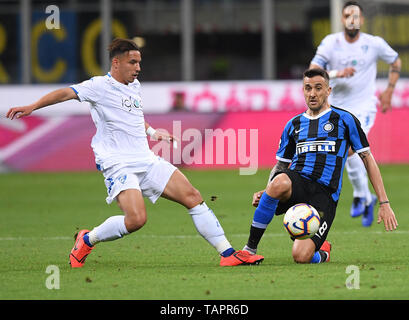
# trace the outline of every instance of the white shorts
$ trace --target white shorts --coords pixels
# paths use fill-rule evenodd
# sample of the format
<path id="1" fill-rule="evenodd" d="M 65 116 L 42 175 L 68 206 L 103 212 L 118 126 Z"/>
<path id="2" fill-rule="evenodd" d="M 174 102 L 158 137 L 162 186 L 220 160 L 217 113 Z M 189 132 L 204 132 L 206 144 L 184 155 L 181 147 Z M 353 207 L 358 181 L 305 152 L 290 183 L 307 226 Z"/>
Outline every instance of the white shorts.
<path id="1" fill-rule="evenodd" d="M 136 172 L 129 166 L 120 167 L 116 166 L 109 168 L 103 172 L 108 195 L 105 201 L 109 204 L 113 202 L 121 191 L 129 189 L 136 189 L 141 191 L 143 196 L 149 199 L 154 204 L 161 195 L 173 173 L 177 168 L 167 161 L 160 157 L 157 157 L 153 163 L 148 167 L 147 171 L 141 172 Z"/>
<path id="2" fill-rule="evenodd" d="M 352 113 L 360 122 L 362 128 L 366 135 L 368 136 L 369 132 L 373 126 L 374 125 L 377 111 L 376 106 L 376 100 L 375 102 L 371 100 L 371 101 L 356 103 L 353 105 L 358 106 L 359 104 L 360 108 L 356 107 L 355 108 L 351 106 L 349 107 L 339 107 L 341 108 Z"/>
<path id="3" fill-rule="evenodd" d="M 367 112 L 356 113 L 356 117 L 357 117 L 361 124 L 361 126 L 366 135 L 368 135 L 375 122 L 376 114 L 376 112 Z"/>

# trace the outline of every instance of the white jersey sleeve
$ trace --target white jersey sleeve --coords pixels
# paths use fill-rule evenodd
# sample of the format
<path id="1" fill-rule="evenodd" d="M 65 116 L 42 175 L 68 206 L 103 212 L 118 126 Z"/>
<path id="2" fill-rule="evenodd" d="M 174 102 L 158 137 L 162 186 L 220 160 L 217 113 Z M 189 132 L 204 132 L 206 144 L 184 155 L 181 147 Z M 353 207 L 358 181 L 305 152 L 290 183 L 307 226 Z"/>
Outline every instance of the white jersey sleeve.
<path id="1" fill-rule="evenodd" d="M 99 85 L 98 84 L 98 77 L 94 77 L 92 78 L 84 81 L 80 83 L 76 84 L 70 86 L 74 91 L 77 95 L 80 101 L 82 102 L 84 101 L 96 104 L 99 100 L 101 95 L 100 90 L 101 86 Z"/>
<path id="2" fill-rule="evenodd" d="M 398 58 L 398 54 L 395 50 L 391 48 L 387 42 L 382 38 L 378 36 L 375 36 L 374 38 L 376 42 L 378 53 L 378 58 L 382 60 L 388 64 L 392 64 Z"/>
<path id="3" fill-rule="evenodd" d="M 317 65 L 324 69 L 327 69 L 329 64 L 331 60 L 331 52 L 333 49 L 333 39 L 334 39 L 333 35 L 327 35 L 321 42 L 317 49 L 316 53 L 314 57 L 311 62 L 312 63 Z"/>

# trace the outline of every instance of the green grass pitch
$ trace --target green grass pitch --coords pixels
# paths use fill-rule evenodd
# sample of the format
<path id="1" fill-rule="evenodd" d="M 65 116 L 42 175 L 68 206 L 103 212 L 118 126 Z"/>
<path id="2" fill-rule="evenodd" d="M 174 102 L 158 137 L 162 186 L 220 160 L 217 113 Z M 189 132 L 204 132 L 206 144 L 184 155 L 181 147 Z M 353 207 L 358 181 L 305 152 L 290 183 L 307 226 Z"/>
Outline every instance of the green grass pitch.
<path id="1" fill-rule="evenodd" d="M 344 186 L 334 223 L 328 238 L 333 244 L 331 262 L 318 265 L 299 265 L 292 262 L 291 251 L 292 242 L 282 226 L 282 216 L 275 217 L 269 226 L 259 246 L 259 253 L 266 257 L 260 266 L 219 267 L 219 258 L 215 250 L 197 234 L 187 210 L 176 204 L 161 198 L 154 206 L 147 200 L 148 222 L 141 230 L 120 240 L 98 244 L 82 269 L 71 269 L 68 263 L 68 256 L 73 244 L 73 235 L 78 228 L 92 228 L 110 216 L 121 213 L 116 204 L 108 206 L 105 202 L 106 191 L 101 174 L 97 172 L 77 173 L 9 173 L 0 175 L 0 299 L 138 299 L 156 300 L 217 299 L 258 300 L 283 299 L 409 299 L 407 283 L 409 271 L 408 239 L 409 231 L 408 196 L 409 165 L 381 166 L 385 185 L 399 224 L 398 231 L 386 233 L 383 226 L 375 223 L 371 228 L 362 228 L 360 218 L 350 219 L 349 208 L 352 199 L 350 182 L 344 177 Z M 240 176 L 238 170 L 224 171 L 202 171 L 182 170 L 199 191 L 218 217 L 228 238 L 236 249 L 241 249 L 246 241 L 254 209 L 251 205 L 252 193 L 264 188 L 269 170 L 259 170 L 255 176 Z M 47 283 L 56 272 L 47 273 L 47 266 L 58 266 L 59 276 L 52 284 L 59 285 L 59 289 L 47 289 Z M 353 275 L 356 286 L 359 278 L 359 289 L 347 289 L 347 278 Z M 348 266 L 356 266 L 353 273 L 347 273 Z"/>

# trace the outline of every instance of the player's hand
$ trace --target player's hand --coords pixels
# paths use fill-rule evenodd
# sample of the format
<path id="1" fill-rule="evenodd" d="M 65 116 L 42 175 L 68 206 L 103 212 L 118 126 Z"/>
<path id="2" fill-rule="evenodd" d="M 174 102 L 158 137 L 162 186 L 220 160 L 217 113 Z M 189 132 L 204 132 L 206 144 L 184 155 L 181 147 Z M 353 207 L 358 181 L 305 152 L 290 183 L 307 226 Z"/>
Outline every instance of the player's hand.
<path id="1" fill-rule="evenodd" d="M 383 113 L 387 112 L 391 107 L 392 94 L 392 90 L 389 90 L 387 89 L 381 93 L 379 97 L 381 109 Z"/>
<path id="2" fill-rule="evenodd" d="M 253 198 L 252 205 L 255 207 L 257 207 L 259 203 L 259 201 L 261 197 L 265 190 L 263 190 L 258 192 L 257 192 L 253 194 Z"/>
<path id="3" fill-rule="evenodd" d="M 6 117 L 12 120 L 15 118 L 19 118 L 24 117 L 29 115 L 33 112 L 34 108 L 33 106 L 29 105 L 30 106 L 16 107 L 10 108 L 6 115 Z"/>
<path id="4" fill-rule="evenodd" d="M 397 220 L 393 211 L 389 204 L 384 204 L 379 207 L 378 218 L 377 222 L 378 224 L 382 221 L 384 222 L 385 230 L 387 231 L 391 231 L 396 230 L 396 229 L 398 225 Z"/>
<path id="5" fill-rule="evenodd" d="M 174 136 L 166 132 L 162 132 L 161 130 L 157 130 L 154 135 L 153 138 L 158 141 L 160 141 L 164 140 L 170 142 L 168 143 L 173 143 L 174 145 L 178 145 L 177 144 L 178 139 Z"/>
<path id="6" fill-rule="evenodd" d="M 337 76 L 339 78 L 344 78 L 352 77 L 356 71 L 355 68 L 351 67 L 347 67 L 347 68 L 338 71 Z"/>

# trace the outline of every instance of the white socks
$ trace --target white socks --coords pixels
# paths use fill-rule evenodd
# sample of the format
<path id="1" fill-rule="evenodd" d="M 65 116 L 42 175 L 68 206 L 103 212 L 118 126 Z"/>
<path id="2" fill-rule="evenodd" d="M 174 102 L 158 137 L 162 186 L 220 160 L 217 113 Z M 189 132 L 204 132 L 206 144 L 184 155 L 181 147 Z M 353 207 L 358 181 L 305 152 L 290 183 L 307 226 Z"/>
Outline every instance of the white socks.
<path id="1" fill-rule="evenodd" d="M 228 240 L 226 239 L 223 228 L 221 226 L 218 220 L 211 209 L 210 210 L 204 202 L 188 210 L 192 218 L 194 224 L 199 234 L 204 238 L 217 250 L 219 254 L 232 247 Z"/>
<path id="2" fill-rule="evenodd" d="M 99 242 L 107 241 L 111 241 L 116 239 L 121 238 L 125 235 L 129 234 L 126 228 L 125 223 L 125 218 L 123 215 L 111 216 L 100 225 L 96 227 L 88 234 L 89 238 L 89 242 L 93 245 Z"/>
<path id="3" fill-rule="evenodd" d="M 371 203 L 372 199 L 371 193 L 369 189 L 368 182 L 367 174 L 365 166 L 363 162 L 357 153 L 352 154 L 354 155 L 348 157 L 346 163 L 346 169 L 350 180 L 353 187 L 353 197 L 358 197 L 366 199 L 366 205 L 369 205 Z"/>
<path id="4" fill-rule="evenodd" d="M 231 245 L 224 235 L 224 231 L 212 210 L 208 208 L 204 202 L 189 210 L 191 216 L 194 224 L 200 235 L 204 237 L 220 254 L 233 247 Z M 113 216 L 104 221 L 102 224 L 94 228 L 88 235 L 90 244 L 93 245 L 99 242 L 110 241 L 115 240 L 129 234 L 126 228 L 123 215 L 116 216 Z"/>

